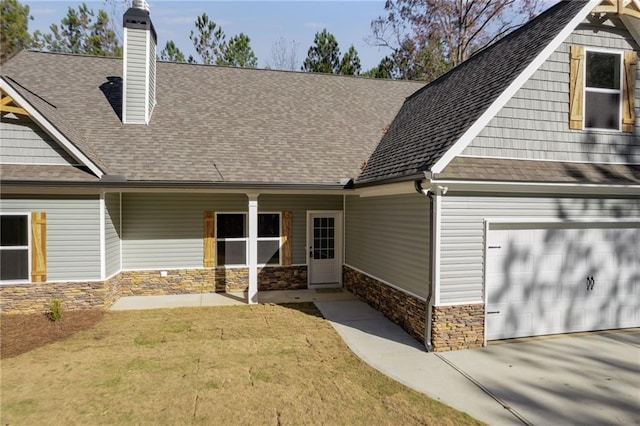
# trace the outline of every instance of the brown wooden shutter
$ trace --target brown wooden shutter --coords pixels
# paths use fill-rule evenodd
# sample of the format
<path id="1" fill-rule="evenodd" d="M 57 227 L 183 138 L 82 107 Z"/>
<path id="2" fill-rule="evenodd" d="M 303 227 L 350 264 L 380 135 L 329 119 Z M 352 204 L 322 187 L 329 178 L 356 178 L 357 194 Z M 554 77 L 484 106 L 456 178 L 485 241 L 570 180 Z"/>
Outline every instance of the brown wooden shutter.
<path id="1" fill-rule="evenodd" d="M 584 71 L 585 61 L 584 46 L 572 45 L 570 48 L 570 95 L 569 128 L 579 130 L 583 128 L 583 108 L 584 86 Z"/>
<path id="2" fill-rule="evenodd" d="M 46 213 L 42 212 L 31 212 L 31 219 L 31 282 L 46 282 Z"/>
<path id="3" fill-rule="evenodd" d="M 292 264 L 292 212 L 281 212 L 281 219 L 282 222 L 281 227 L 282 253 L 281 252 L 282 262 L 282 266 L 288 266 Z"/>
<path id="4" fill-rule="evenodd" d="M 216 247 L 215 236 L 215 212 L 211 211 L 204 211 L 204 223 L 203 250 L 204 252 L 203 257 L 203 261 L 204 267 L 215 267 L 215 253 Z"/>
<path id="5" fill-rule="evenodd" d="M 632 133 L 635 131 L 635 95 L 636 75 L 637 55 L 635 51 L 624 51 L 624 77 L 623 114 L 622 128 L 623 132 Z"/>

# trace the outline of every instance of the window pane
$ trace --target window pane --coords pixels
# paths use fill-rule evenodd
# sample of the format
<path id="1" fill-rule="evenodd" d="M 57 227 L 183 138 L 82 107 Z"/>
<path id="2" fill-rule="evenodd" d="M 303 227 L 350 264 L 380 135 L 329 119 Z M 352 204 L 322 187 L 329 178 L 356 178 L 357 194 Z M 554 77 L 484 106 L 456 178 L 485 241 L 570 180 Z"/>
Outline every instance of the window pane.
<path id="1" fill-rule="evenodd" d="M 279 241 L 258 241 L 258 264 L 279 264 L 279 248 L 280 244 Z"/>
<path id="2" fill-rule="evenodd" d="M 587 87 L 614 89 L 620 89 L 620 55 L 607 53 L 595 52 L 587 52 L 586 73 L 586 83 Z"/>
<path id="3" fill-rule="evenodd" d="M 585 127 L 589 128 L 612 129 L 619 129 L 621 120 L 619 116 L 620 104 L 620 95 L 616 94 L 596 93 L 587 91 L 585 94 Z"/>
<path id="4" fill-rule="evenodd" d="M 280 215 L 276 213 L 277 214 L 259 214 L 258 219 L 258 237 L 280 237 Z"/>
<path id="5" fill-rule="evenodd" d="M 29 279 L 28 262 L 28 250 L 23 249 L 19 250 L 13 250 L 0 250 L 0 280 L 6 280 Z"/>
<path id="6" fill-rule="evenodd" d="M 1 246 L 28 246 L 28 224 L 27 220 L 28 216 L 24 215 L 0 215 L 0 242 Z"/>
<path id="7" fill-rule="evenodd" d="M 216 232 L 218 238 L 243 238 L 247 236 L 245 230 L 245 214 L 217 214 L 217 221 Z"/>
<path id="8" fill-rule="evenodd" d="M 217 266 L 230 265 L 246 265 L 246 241 L 217 241 Z"/>

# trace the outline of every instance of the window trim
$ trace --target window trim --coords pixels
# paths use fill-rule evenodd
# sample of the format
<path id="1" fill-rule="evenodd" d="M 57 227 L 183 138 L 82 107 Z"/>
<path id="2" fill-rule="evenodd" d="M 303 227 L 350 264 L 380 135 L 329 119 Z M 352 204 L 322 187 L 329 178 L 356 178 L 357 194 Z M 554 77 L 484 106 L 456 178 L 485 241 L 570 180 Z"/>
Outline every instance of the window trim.
<path id="1" fill-rule="evenodd" d="M 278 264 L 267 264 L 257 263 L 258 267 L 273 267 L 282 266 L 282 213 L 280 212 L 262 211 L 257 213 L 259 217 L 261 214 L 278 215 L 278 237 L 258 237 L 257 240 L 258 243 L 262 241 L 278 241 Z"/>
<path id="2" fill-rule="evenodd" d="M 583 120 L 582 130 L 601 132 L 622 132 L 623 128 L 623 115 L 625 75 L 625 70 L 624 51 L 618 49 L 600 48 L 584 46 L 584 63 L 582 80 L 584 81 L 582 89 L 583 95 L 582 116 Z M 586 79 L 588 66 L 589 66 L 587 58 L 589 52 L 612 54 L 618 55 L 619 59 L 619 74 L 620 88 L 618 89 L 588 88 Z M 586 113 L 587 103 L 587 92 L 595 93 L 614 94 L 619 94 L 618 117 L 618 127 L 614 129 L 610 128 L 589 127 L 586 125 L 587 117 Z"/>
<path id="3" fill-rule="evenodd" d="M 216 267 L 249 267 L 249 247 L 248 224 L 248 212 L 228 211 L 220 211 L 222 212 L 215 211 L 216 246 L 219 241 L 242 241 L 246 242 L 245 247 L 245 255 L 246 263 L 242 264 L 218 264 L 218 251 L 216 247 L 215 263 Z M 226 238 L 218 237 L 219 226 L 218 225 L 218 215 L 242 215 L 244 219 L 244 226 L 247 236 L 245 237 Z M 256 242 L 267 241 L 277 241 L 279 246 L 278 253 L 278 264 L 257 263 L 257 267 L 275 267 L 282 266 L 282 213 L 273 211 L 260 211 L 257 215 L 266 214 L 278 215 L 279 237 L 258 237 Z"/>
<path id="4" fill-rule="evenodd" d="M 32 236 L 31 221 L 31 212 L 0 212 L 0 216 L 27 216 L 27 246 L 6 246 L 6 248 L 0 244 L 0 250 L 6 250 L 27 249 L 27 258 L 28 262 L 27 269 L 27 279 L 0 280 L 0 285 L 9 284 L 23 284 L 32 282 L 31 278 L 32 264 L 32 241 L 31 234 Z"/>

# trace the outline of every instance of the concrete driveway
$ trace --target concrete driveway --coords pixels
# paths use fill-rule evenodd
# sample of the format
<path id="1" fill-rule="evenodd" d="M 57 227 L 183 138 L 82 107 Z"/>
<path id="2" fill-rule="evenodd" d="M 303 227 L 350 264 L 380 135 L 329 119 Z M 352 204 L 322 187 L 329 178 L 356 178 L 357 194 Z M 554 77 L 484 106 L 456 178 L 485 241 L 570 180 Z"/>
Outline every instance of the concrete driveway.
<path id="1" fill-rule="evenodd" d="M 365 361 L 385 374 L 413 388 L 492 425 L 513 424 L 552 425 L 577 424 L 600 425 L 609 424 L 640 425 L 640 329 L 545 338 L 514 343 L 493 344 L 485 348 L 441 353 L 428 353 L 401 329 L 361 301 L 328 301 L 315 303 L 353 351 Z"/>

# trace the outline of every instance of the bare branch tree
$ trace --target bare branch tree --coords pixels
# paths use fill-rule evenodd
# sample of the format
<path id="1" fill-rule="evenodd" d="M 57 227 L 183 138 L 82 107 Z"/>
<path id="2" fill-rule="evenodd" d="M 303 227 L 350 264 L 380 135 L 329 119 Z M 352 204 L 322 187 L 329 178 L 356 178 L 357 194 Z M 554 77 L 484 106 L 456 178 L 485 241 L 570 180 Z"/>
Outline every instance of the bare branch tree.
<path id="1" fill-rule="evenodd" d="M 271 60 L 266 62 L 267 68 L 292 71 L 299 69 L 298 51 L 300 44 L 294 40 L 288 43 L 285 38 L 281 37 L 273 43 L 271 51 Z"/>

